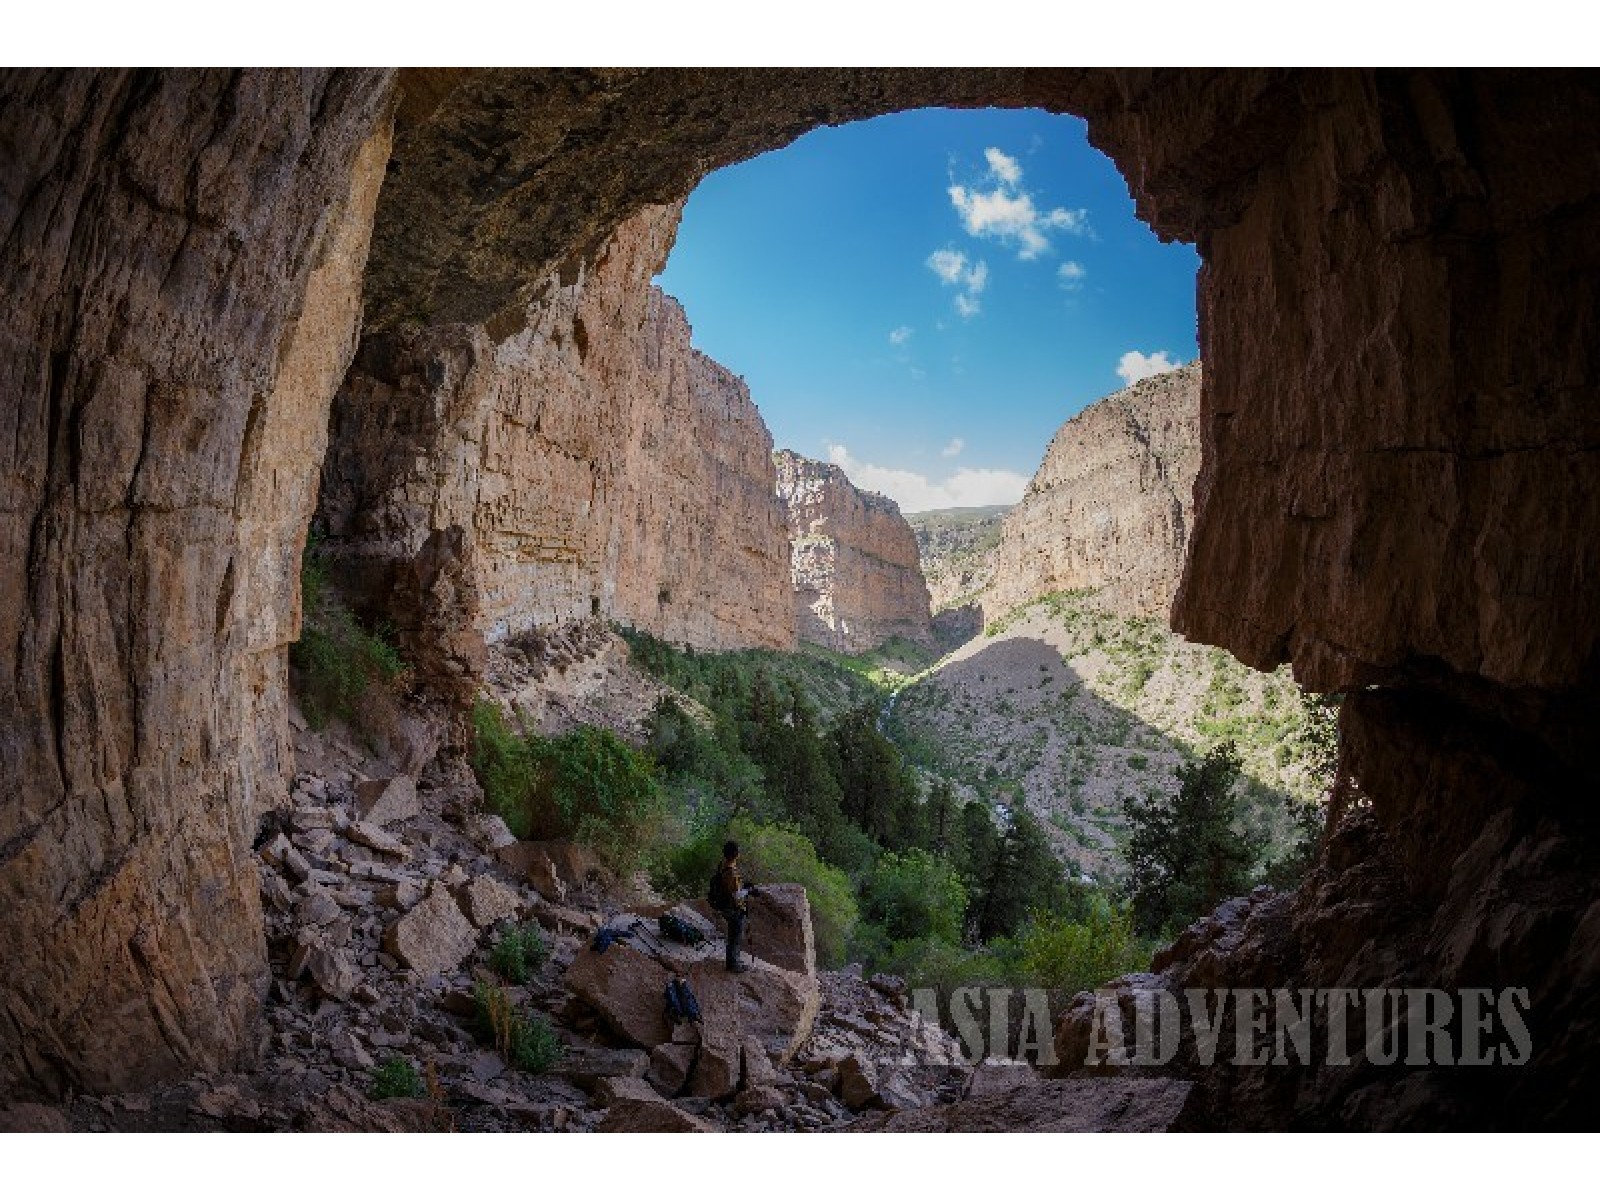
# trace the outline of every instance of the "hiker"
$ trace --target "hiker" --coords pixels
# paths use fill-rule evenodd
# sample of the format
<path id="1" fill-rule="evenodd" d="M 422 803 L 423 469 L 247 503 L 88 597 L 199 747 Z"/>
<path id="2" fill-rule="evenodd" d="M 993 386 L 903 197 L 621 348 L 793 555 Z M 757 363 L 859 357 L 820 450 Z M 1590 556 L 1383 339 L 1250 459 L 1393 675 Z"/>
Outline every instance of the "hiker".
<path id="1" fill-rule="evenodd" d="M 730 839 L 723 847 L 723 859 L 711 882 L 708 898 L 712 906 L 726 920 L 728 929 L 725 960 L 726 970 L 731 973 L 741 973 L 749 969 L 739 962 L 739 954 L 748 912 L 747 898 L 751 890 L 744 886 L 738 867 L 739 845 Z"/>

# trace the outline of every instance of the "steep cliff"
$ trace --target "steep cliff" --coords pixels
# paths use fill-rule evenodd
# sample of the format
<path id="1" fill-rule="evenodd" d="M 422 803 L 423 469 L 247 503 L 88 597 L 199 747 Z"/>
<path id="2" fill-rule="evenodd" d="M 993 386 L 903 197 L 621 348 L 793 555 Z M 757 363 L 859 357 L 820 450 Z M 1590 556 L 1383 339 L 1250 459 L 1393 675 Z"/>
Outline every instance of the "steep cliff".
<path id="1" fill-rule="evenodd" d="M 335 405 L 333 448 L 324 471 L 320 519 L 359 605 L 393 622 L 407 650 L 430 677 L 466 681 L 481 669 L 482 645 L 533 626 L 603 616 L 703 648 L 792 645 L 794 625 L 787 578 L 787 540 L 776 500 L 770 436 L 743 383 L 693 348 L 681 307 L 648 284 L 670 250 L 680 206 L 647 208 L 622 226 L 589 265 L 552 272 L 520 331 L 497 343 L 483 326 L 454 326 L 370 336 Z"/>
<path id="2" fill-rule="evenodd" d="M 894 500 L 855 488 L 841 469 L 782 449 L 774 457 L 777 469 L 777 491 L 788 521 L 795 609 L 800 638 L 847 654 L 872 649 L 897 636 L 932 646 L 929 592 L 922 574 L 915 535 Z"/>
<path id="3" fill-rule="evenodd" d="M 1002 616 L 1020 605 L 1053 592 L 1095 589 L 1103 606 L 1122 615 L 1166 617 L 1182 571 L 1193 514 L 1193 483 L 1199 467 L 1200 364 L 1145 379 L 1092 405 L 1064 424 L 1056 433 L 1023 499 L 1005 516 L 992 578 L 983 600 L 986 618 Z"/>
<path id="4" fill-rule="evenodd" d="M 372 215 L 389 150 L 384 73 L 67 71 L 0 73 L 0 553 L 0 1028 L 0 1096 L 123 1088 L 193 1070 L 226 1068 L 253 1054 L 268 975 L 250 847 L 259 811 L 284 794 L 289 762 L 285 707 L 286 648 L 299 631 L 299 563 L 333 391 L 353 352 Z"/>
<path id="5" fill-rule="evenodd" d="M 0 370 L 6 380 L 0 510 L 0 891 L 6 902 L 0 1084 L 15 1092 L 112 1087 L 251 1056 L 265 962 L 254 890 L 241 867 L 261 800 L 280 780 L 282 647 L 245 638 L 243 612 L 294 612 L 293 522 L 317 449 L 271 418 L 286 354 L 321 355 L 294 331 L 303 314 L 349 312 L 342 303 L 307 304 L 322 247 L 364 245 L 358 157 L 385 173 L 363 292 L 366 321 L 395 339 L 371 357 L 436 370 L 470 369 L 522 327 L 551 271 L 571 286 L 627 217 L 682 198 L 702 175 L 826 124 L 921 105 L 1034 105 L 1081 115 L 1159 235 L 1198 245 L 1204 461 L 1176 627 L 1263 668 L 1290 661 L 1302 682 L 1353 692 L 1341 716 L 1347 778 L 1359 785 L 1362 841 L 1336 836 L 1295 906 L 1329 941 L 1315 947 L 1281 921 L 1262 923 L 1259 956 L 1206 955 L 1214 980 L 1314 985 L 1350 978 L 1500 986 L 1541 978 L 1534 1058 L 1514 1089 L 1471 1084 L 1471 1072 L 1382 1077 L 1355 1108 L 1306 1090 L 1261 1101 L 1240 1090 L 1205 1111 L 1209 1120 L 1380 1124 L 1387 1096 L 1472 1124 L 1577 1123 L 1599 1009 L 1593 832 L 1600 560 L 1600 341 L 1590 336 L 1600 298 L 1600 159 L 1588 151 L 1600 112 L 1600 81 L 1576 71 L 1129 71 L 482 71 L 405 77 L 392 152 L 379 154 L 391 76 L 378 72 L 17 72 L 0 75 Z M 468 524 L 432 536 L 399 580 L 442 629 L 470 576 Z M 301 380 L 335 375 L 343 335 Z M 481 344 L 443 321 L 488 321 Z M 441 405 L 410 409 L 414 421 L 456 419 Z M 301 416 L 313 426 L 326 397 L 307 394 Z M 1382 868 L 1381 895 L 1359 887 Z"/>

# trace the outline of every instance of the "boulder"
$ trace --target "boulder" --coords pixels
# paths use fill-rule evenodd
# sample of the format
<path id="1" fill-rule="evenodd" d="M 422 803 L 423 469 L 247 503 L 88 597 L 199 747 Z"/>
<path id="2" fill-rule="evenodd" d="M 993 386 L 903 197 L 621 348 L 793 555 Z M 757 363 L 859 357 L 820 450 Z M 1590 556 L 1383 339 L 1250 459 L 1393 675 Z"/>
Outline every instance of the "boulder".
<path id="1" fill-rule="evenodd" d="M 748 952 L 784 970 L 804 974 L 814 974 L 816 967 L 813 927 L 808 898 L 804 886 L 797 884 L 764 885 L 749 897 L 749 916 L 746 933 L 745 948 Z"/>
<path id="2" fill-rule="evenodd" d="M 430 888 L 425 898 L 388 927 L 384 936 L 384 947 L 387 953 L 424 977 L 454 970 L 475 947 L 478 933 L 445 887 L 435 883 Z"/>
<path id="3" fill-rule="evenodd" d="M 513 889 L 490 876 L 481 875 L 474 877 L 456 889 L 454 895 L 461 909 L 472 923 L 481 930 L 516 914 L 522 906 L 521 896 Z"/>
<path id="4" fill-rule="evenodd" d="M 341 949 L 329 949 L 318 946 L 309 947 L 305 959 L 305 968 L 320 991 L 329 998 L 340 1001 L 348 1000 L 360 981 L 360 973 L 348 951 Z"/>
<path id="5" fill-rule="evenodd" d="M 363 780 L 356 785 L 355 807 L 360 820 L 376 826 L 381 826 L 415 817 L 421 812 L 414 779 L 407 774 L 385 779 Z"/>
<path id="6" fill-rule="evenodd" d="M 644 1078 L 663 1095 L 674 1096 L 683 1090 L 695 1062 L 697 1047 L 693 1044 L 670 1042 L 655 1047 L 651 1052 L 649 1067 Z"/>
<path id="7" fill-rule="evenodd" d="M 751 1052 L 751 1061 L 762 1058 L 785 1065 L 810 1033 L 821 1001 L 815 977 L 780 970 L 758 960 L 753 968 L 741 974 L 728 974 L 720 961 L 703 960 L 691 965 L 685 974 L 701 1006 L 701 1051 L 688 1089 L 692 1095 L 719 1098 L 729 1095 L 741 1084 L 747 1047 Z"/>
<path id="8" fill-rule="evenodd" d="M 510 871 L 521 878 L 547 900 L 557 904 L 565 900 L 568 886 L 561 880 L 549 855 L 539 843 L 514 840 L 495 849 L 495 857 Z"/>
<path id="9" fill-rule="evenodd" d="M 599 1047 L 568 1047 L 560 1062 L 554 1069 L 555 1073 L 570 1080 L 586 1092 L 594 1092 L 604 1081 L 619 1079 L 636 1079 L 644 1077 L 651 1060 L 643 1050 Z"/>
<path id="10" fill-rule="evenodd" d="M 500 850 L 517 844 L 518 839 L 512 834 L 503 818 L 497 814 L 479 814 L 471 819 L 467 828 L 468 835 L 484 852 L 493 854 Z"/>
<path id="11" fill-rule="evenodd" d="M 402 842 L 378 826 L 367 822 L 354 822 L 346 831 L 346 836 L 352 841 L 376 852 L 393 856 L 402 860 L 409 858 L 410 852 Z"/>
<path id="12" fill-rule="evenodd" d="M 567 889 L 586 889 L 603 884 L 611 878 L 596 853 L 587 847 L 568 840 L 558 839 L 528 843 L 543 854 L 556 878 Z"/>
<path id="13" fill-rule="evenodd" d="M 308 882 L 303 888 L 294 905 L 295 917 L 302 925 L 321 926 L 336 920 L 341 915 L 341 908 L 334 895 L 316 883 Z"/>
<path id="14" fill-rule="evenodd" d="M 649 1133 L 654 1132 L 713 1132 L 712 1126 L 658 1095 L 647 1083 L 639 1079 L 613 1080 L 606 1116 L 597 1128 L 601 1132 Z"/>
<path id="15" fill-rule="evenodd" d="M 878 1101 L 878 1074 L 876 1066 L 870 1059 L 857 1055 L 851 1055 L 841 1061 L 838 1067 L 839 1075 L 839 1096 L 843 1103 L 854 1111 L 869 1107 Z"/>
<path id="16" fill-rule="evenodd" d="M 379 890 L 377 896 L 378 902 L 386 907 L 406 911 L 414 907 L 424 894 L 422 885 L 411 878 L 403 878 Z"/>
<path id="17" fill-rule="evenodd" d="M 574 933 L 586 939 L 598 929 L 601 923 L 600 914 L 540 902 L 533 907 L 532 916 L 544 928 L 554 933 Z"/>
<path id="18" fill-rule="evenodd" d="M 601 953 L 585 947 L 576 955 L 565 976 L 565 986 L 595 1012 L 612 1032 L 634 1046 L 650 1048 L 669 1040 L 671 1032 L 664 1012 L 664 994 L 669 975 L 665 968 L 626 942 L 617 942 Z"/>

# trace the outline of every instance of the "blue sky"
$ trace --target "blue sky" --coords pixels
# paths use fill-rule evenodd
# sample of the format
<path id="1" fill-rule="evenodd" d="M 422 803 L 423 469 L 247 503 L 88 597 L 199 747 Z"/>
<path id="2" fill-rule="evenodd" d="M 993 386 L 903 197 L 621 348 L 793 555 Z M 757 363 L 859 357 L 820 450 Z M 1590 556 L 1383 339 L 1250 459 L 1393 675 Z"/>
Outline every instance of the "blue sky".
<path id="1" fill-rule="evenodd" d="M 790 146 L 712 174 L 691 195 L 661 286 L 684 303 L 697 347 L 746 378 L 779 446 L 842 464 L 857 484 L 891 494 L 905 510 L 1014 501 L 1037 466 L 1050 438 L 1064 420 L 1128 381 L 1196 357 L 1194 286 L 1198 257 L 1188 246 L 1164 245 L 1135 216 L 1126 185 L 1110 161 L 1088 145 L 1081 120 L 1036 112 L 923 110 L 812 132 Z"/>

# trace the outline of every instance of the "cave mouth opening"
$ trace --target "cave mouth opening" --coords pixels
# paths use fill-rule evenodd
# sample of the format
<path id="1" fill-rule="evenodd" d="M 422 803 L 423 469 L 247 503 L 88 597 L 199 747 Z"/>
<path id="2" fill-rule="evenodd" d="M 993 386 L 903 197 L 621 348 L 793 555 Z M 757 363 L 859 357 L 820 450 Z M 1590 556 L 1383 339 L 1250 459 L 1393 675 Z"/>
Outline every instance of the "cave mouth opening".
<path id="1" fill-rule="evenodd" d="M 18 236 L 5 241 L 5 331 L 21 401 L 10 495 L 18 535 L 0 587 L 18 664 L 4 702 L 22 734 L 1 747 L 22 803 L 8 808 L 3 870 L 17 947 L 3 999 L 18 1037 L 4 1047 L 0 1078 L 20 1092 L 110 1091 L 251 1059 L 266 963 L 252 873 L 240 870 L 256 805 L 282 786 L 283 656 L 298 617 L 296 574 L 330 401 L 361 320 L 361 366 L 395 389 L 418 364 L 447 382 L 517 331 L 542 272 L 567 279 L 631 213 L 685 197 L 699 177 L 825 124 L 940 104 L 1030 106 L 1079 113 L 1129 178 L 1154 229 L 1200 246 L 1208 438 L 1187 581 L 1173 610 L 1179 630 L 1261 667 L 1291 659 L 1308 683 L 1350 692 L 1341 715 L 1341 775 L 1369 813 L 1323 855 L 1320 884 L 1218 955 L 1235 978 L 1534 984 L 1536 1069 L 1472 1093 L 1452 1081 L 1374 1076 L 1213 1089 L 1212 1124 L 1499 1124 L 1576 1124 L 1593 1061 L 1595 901 L 1593 840 L 1566 814 L 1593 793 L 1596 525 L 1593 412 L 1597 160 L 1571 152 L 1600 119 L 1593 73 L 1509 71 L 1014 71 L 404 72 L 376 72 L 5 76 L 4 121 L 39 153 L 15 160 Z M 406 587 L 449 591 L 465 527 L 448 519 L 422 547 L 408 547 Z M 176 201 L 185 180 L 205 184 L 205 216 Z M 283 131 L 281 137 L 217 138 L 232 122 Z M 304 313 L 330 334 L 326 346 L 296 343 Z M 121 143 L 71 147 L 76 130 L 116 131 Z M 352 182 L 382 186 L 375 220 Z M 224 278 L 252 303 L 219 303 Z"/>

